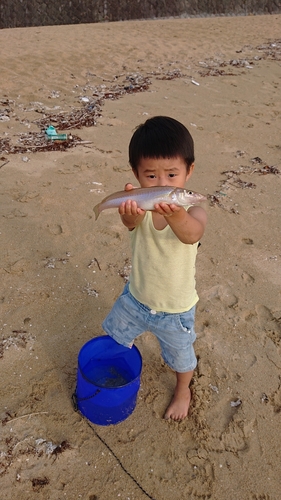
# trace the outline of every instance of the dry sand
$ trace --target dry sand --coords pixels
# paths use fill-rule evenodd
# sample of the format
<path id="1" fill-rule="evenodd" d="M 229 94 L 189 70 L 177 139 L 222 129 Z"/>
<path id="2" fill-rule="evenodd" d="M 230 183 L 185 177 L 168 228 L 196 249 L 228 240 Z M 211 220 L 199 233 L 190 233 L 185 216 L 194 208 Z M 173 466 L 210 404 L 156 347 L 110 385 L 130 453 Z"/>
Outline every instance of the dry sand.
<path id="1" fill-rule="evenodd" d="M 281 66 L 280 15 L 250 17 L 179 19 L 2 30 L 0 34 L 1 58 L 0 134 L 2 149 L 0 160 L 1 198 L 1 452 L 1 499 L 94 500 L 183 500 L 279 500 L 281 496 L 281 384 L 280 374 L 281 308 L 280 187 L 281 149 Z M 196 318 L 198 367 L 193 382 L 193 399 L 189 417 L 180 423 L 168 422 L 161 418 L 174 390 L 174 374 L 161 360 L 158 344 L 148 331 L 136 343 L 143 356 L 142 379 L 136 409 L 128 419 L 115 426 L 91 426 L 73 409 L 71 396 L 75 388 L 78 351 L 89 339 L 102 334 L 101 322 L 124 286 L 130 263 L 129 239 L 116 211 L 105 211 L 95 223 L 92 207 L 106 195 L 121 188 L 134 178 L 128 165 L 127 148 L 133 129 L 148 117 L 158 114 L 170 115 L 184 122 L 194 137 L 196 148 L 196 169 L 188 187 L 208 195 L 208 226 L 198 255 L 197 280 L 200 297 Z M 67 117 L 86 106 L 81 99 L 120 91 L 129 81 L 134 88 L 150 79 L 148 90 L 101 101 L 101 114 L 95 126 L 70 130 L 84 142 L 64 151 L 44 151 L 40 127 L 34 122 L 57 112 Z M 21 148 L 18 153 L 8 153 L 16 146 Z M 28 137 L 33 148 L 26 151 Z"/>

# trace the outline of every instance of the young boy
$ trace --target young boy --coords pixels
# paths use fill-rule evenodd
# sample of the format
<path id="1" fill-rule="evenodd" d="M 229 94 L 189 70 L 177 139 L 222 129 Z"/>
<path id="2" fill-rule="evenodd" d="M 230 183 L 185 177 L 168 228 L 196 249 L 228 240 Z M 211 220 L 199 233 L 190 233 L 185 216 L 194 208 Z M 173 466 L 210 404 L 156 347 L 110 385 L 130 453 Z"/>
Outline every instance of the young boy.
<path id="1" fill-rule="evenodd" d="M 120 204 L 119 211 L 122 222 L 129 230 L 132 249 L 132 269 L 129 282 L 103 322 L 103 330 L 119 343 L 131 347 L 135 338 L 145 331 L 150 331 L 156 336 L 160 344 L 164 361 L 176 372 L 176 386 L 173 398 L 165 413 L 165 419 L 181 420 L 187 416 L 191 398 L 191 394 L 189 386 L 197 363 L 193 347 L 196 336 L 194 326 L 195 305 L 198 299 L 195 287 L 195 263 L 198 243 L 204 232 L 206 221 L 206 212 L 200 206 L 181 207 L 171 204 L 163 203 L 155 204 L 153 211 L 143 211 L 134 200 L 133 184 L 126 184 L 125 189 L 132 190 L 132 199 Z M 141 187 L 170 186 L 183 188 L 192 175 L 194 168 L 194 150 L 193 139 L 184 125 L 172 118 L 156 115 L 137 128 L 132 137 L 129 146 L 129 161 L 135 176 Z"/>

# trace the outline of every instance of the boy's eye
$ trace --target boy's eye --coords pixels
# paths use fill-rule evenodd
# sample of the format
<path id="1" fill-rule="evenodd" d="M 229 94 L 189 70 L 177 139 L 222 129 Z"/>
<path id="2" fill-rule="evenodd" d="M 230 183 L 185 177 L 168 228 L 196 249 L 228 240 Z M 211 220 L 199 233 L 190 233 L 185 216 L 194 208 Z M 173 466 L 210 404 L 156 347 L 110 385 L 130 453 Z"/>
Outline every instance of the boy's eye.
<path id="1" fill-rule="evenodd" d="M 169 176 L 170 177 L 172 178 L 175 177 L 176 174 L 172 173 L 170 173 Z"/>

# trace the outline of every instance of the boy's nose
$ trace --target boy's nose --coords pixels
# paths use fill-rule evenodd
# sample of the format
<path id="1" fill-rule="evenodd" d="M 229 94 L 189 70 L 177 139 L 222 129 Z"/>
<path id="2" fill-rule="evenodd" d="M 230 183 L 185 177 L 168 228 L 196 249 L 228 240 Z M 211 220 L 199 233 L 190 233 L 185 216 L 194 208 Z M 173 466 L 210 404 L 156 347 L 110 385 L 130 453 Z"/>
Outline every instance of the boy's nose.
<path id="1" fill-rule="evenodd" d="M 159 186 L 165 187 L 163 186 L 168 186 L 168 183 L 166 178 L 164 177 L 165 178 L 160 178 L 159 181 Z"/>

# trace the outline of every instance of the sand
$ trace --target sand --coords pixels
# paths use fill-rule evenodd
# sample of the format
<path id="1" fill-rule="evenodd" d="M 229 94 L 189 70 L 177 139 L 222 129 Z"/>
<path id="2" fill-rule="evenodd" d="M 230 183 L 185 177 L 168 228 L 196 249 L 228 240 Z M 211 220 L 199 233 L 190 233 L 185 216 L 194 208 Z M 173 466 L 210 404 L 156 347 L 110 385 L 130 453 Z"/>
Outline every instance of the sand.
<path id="1" fill-rule="evenodd" d="M 281 202 L 281 122 L 281 74 L 280 15 L 221 18 L 176 19 L 1 30 L 0 34 L 1 54 L 0 112 L 1 244 L 1 448 L 0 453 L 1 499 L 94 500 L 184 500 L 279 500 L 281 495 L 280 378 L 281 311 L 280 224 Z M 131 266 L 128 235 L 115 211 L 106 211 L 95 221 L 92 207 L 106 196 L 134 180 L 128 162 L 127 146 L 135 126 L 157 113 L 172 116 L 186 124 L 195 140 L 196 168 L 188 187 L 207 195 L 208 224 L 197 259 L 197 286 L 200 297 L 196 319 L 198 367 L 192 384 L 193 398 L 189 416 L 180 423 L 165 421 L 163 415 L 172 395 L 175 381 L 174 374 L 162 361 L 158 344 L 148 331 L 135 341 L 144 359 L 136 409 L 124 422 L 109 426 L 90 425 L 72 406 L 72 395 L 75 390 L 78 352 L 89 339 L 104 334 L 100 324 L 125 284 Z M 67 119 L 91 105 L 96 107 L 96 125 L 59 131 L 73 134 L 72 147 L 58 151 L 46 151 L 42 121 L 59 112 Z M 132 89 L 115 99 L 125 87 Z"/>

